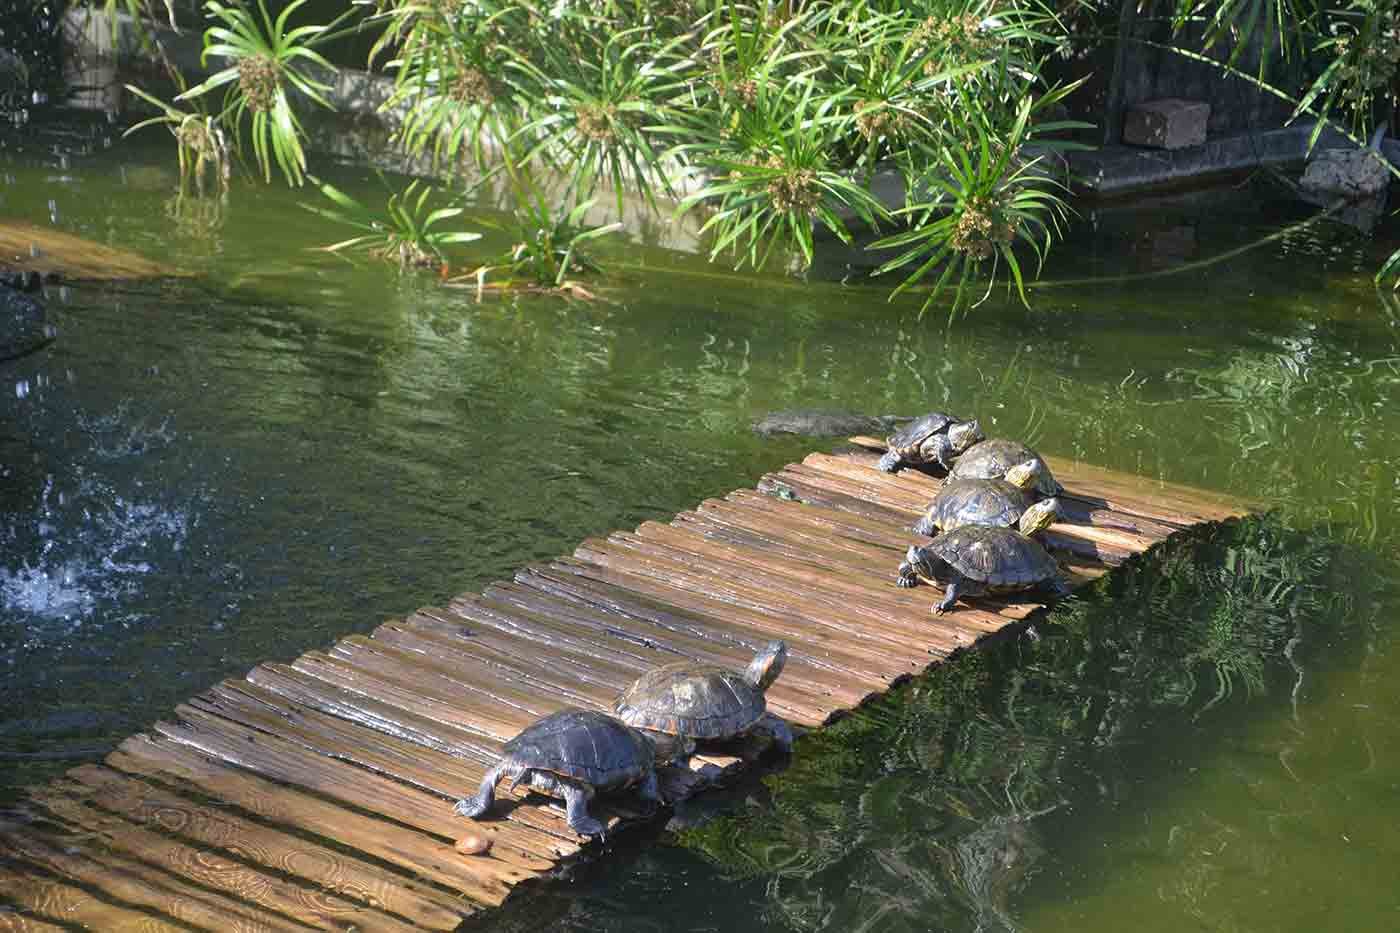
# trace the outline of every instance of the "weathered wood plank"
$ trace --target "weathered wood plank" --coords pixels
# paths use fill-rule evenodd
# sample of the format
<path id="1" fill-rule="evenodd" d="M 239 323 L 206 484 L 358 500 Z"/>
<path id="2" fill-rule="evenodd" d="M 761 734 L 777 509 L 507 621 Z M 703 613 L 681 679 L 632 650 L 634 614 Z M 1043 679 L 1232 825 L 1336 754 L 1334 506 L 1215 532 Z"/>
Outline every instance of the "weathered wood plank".
<path id="1" fill-rule="evenodd" d="M 609 614 L 659 626 L 668 630 L 694 634 L 708 643 L 717 643 L 729 651 L 714 663 L 728 663 L 743 668 L 772 637 L 762 629 L 729 622 L 720 617 L 681 605 L 679 601 L 652 599 L 633 589 L 594 581 L 551 565 L 546 567 L 531 567 L 517 573 L 517 582 L 603 611 Z M 792 674 L 793 682 L 801 684 L 807 693 L 821 701 L 843 702 L 854 705 L 868 695 L 868 691 L 847 688 L 846 681 L 859 678 L 857 661 L 847 661 L 842 651 L 833 652 L 825 645 L 820 656 L 810 653 L 810 644 L 803 648 L 791 647 L 784 675 Z"/>
<path id="2" fill-rule="evenodd" d="M 0 906 L 0 933 L 64 933 L 66 928 L 32 916 L 20 913 L 12 908 Z M 4 868 L 0 868 L 0 889 L 4 889 L 5 883 Z"/>
<path id="3" fill-rule="evenodd" d="M 84 926 L 91 929 L 116 933 L 188 933 L 189 928 L 170 917 L 164 917 L 127 905 L 108 902 L 69 882 L 30 870 L 20 871 L 0 863 L 0 889 L 6 899 L 28 912 L 59 924 Z M 17 921 L 16 930 L 46 929 L 37 922 L 12 914 L 8 918 Z M 7 854 L 13 857 L 23 855 L 22 850 L 14 846 L 7 837 L 5 841 Z"/>
<path id="4" fill-rule="evenodd" d="M 180 723 L 158 722 L 154 730 L 161 735 L 277 781 L 306 788 L 435 836 L 449 844 L 467 825 L 451 812 L 452 799 L 416 789 L 307 749 L 281 737 L 252 730 L 222 716 L 209 714 L 187 704 L 176 707 Z M 479 900 L 504 897 L 510 886 L 539 872 L 494 858 L 457 859 L 479 884 L 477 890 L 464 892 Z M 539 843 L 560 852 L 567 844 L 540 833 Z"/>
<path id="5" fill-rule="evenodd" d="M 105 811 L 118 815 L 137 825 L 152 828 L 303 880 L 308 884 L 296 892 L 305 910 L 338 918 L 345 915 L 338 898 L 344 898 L 402 917 L 421 928 L 454 930 L 472 911 L 462 909 L 459 900 L 403 876 L 394 874 L 335 848 L 311 846 L 305 839 L 243 818 L 224 807 L 209 807 L 177 793 L 101 766 L 87 765 L 68 772 L 73 793 Z"/>
<path id="6" fill-rule="evenodd" d="M 139 733 L 123 742 L 105 761 L 110 767 L 126 773 L 151 777 L 178 787 L 187 782 L 212 797 L 223 800 L 259 817 L 331 840 L 485 903 L 499 902 L 475 896 L 483 883 L 450 845 L 440 839 L 342 806 L 227 766 L 192 747 Z M 464 909 L 475 906 L 463 901 Z"/>
<path id="7" fill-rule="evenodd" d="M 88 885 L 121 902 L 153 911 L 159 915 L 200 929 L 235 931 L 239 933 L 298 933 L 308 928 L 291 919 L 217 893 L 199 889 L 151 866 L 104 848 L 90 855 L 80 849 L 94 849 L 89 838 L 58 835 L 50 837 L 36 832 L 15 831 L 6 835 L 9 852 L 83 885 Z"/>
<path id="8" fill-rule="evenodd" d="M 343 930 L 349 927 L 392 933 L 407 933 L 413 926 L 367 906 L 333 894 L 309 890 L 270 873 L 249 866 L 204 846 L 193 846 L 84 805 L 64 792 L 84 794 L 86 785 L 57 784 L 34 800 L 37 804 L 84 836 L 85 846 L 95 841 L 133 863 L 137 860 L 156 866 L 166 874 L 154 877 L 155 883 L 175 891 L 183 901 L 207 896 L 201 888 L 228 893 L 236 904 L 213 899 L 212 907 L 221 911 L 247 911 L 249 918 L 270 928 Z M 268 913 L 252 912 L 254 906 Z"/>
<path id="9" fill-rule="evenodd" d="M 486 766 L 357 728 L 349 723 L 294 704 L 247 681 L 227 681 L 189 702 L 192 707 L 299 745 L 324 756 L 350 762 L 445 798 L 442 807 L 475 790 L 486 773 Z M 543 872 L 551 868 L 557 852 L 558 839 L 523 826 L 502 822 L 491 827 L 492 851 L 481 860 L 498 861 L 530 871 Z M 446 824 L 457 831 L 462 827 L 453 819 Z"/>

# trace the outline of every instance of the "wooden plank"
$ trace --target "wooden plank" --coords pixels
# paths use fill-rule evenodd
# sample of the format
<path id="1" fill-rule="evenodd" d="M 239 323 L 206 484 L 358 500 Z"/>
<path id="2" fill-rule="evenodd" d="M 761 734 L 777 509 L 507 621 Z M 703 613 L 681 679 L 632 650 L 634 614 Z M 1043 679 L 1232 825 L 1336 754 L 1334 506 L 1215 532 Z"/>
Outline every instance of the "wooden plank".
<path id="1" fill-rule="evenodd" d="M 0 933 L 64 933 L 67 928 L 35 917 L 31 915 L 22 914 L 13 909 L 0 904 Z M 4 887 L 6 877 L 2 868 L 0 868 L 0 890 Z M 4 893 L 0 893 L 2 899 Z"/>
<path id="2" fill-rule="evenodd" d="M 505 659 L 464 639 L 451 640 L 430 632 L 416 631 L 400 623 L 386 623 L 374 631 L 372 640 L 421 659 L 422 664 L 467 681 L 498 679 L 527 686 L 542 693 L 555 695 L 564 702 L 587 708 L 607 709 L 617 694 L 617 689 L 569 677 L 565 666 L 553 667 L 554 658 L 538 663 L 517 658 Z"/>
<path id="3" fill-rule="evenodd" d="M 623 565 L 611 566 L 590 561 L 560 560 L 551 565 L 551 570 L 589 580 L 625 588 L 696 611 L 701 611 L 735 625 L 744 625 L 768 638 L 786 638 L 803 645 L 805 653 L 815 656 L 821 655 L 821 622 L 792 611 L 776 612 L 770 609 L 748 605 L 675 576 L 654 575 L 641 568 Z M 929 662 L 925 651 L 909 647 L 909 643 L 882 639 L 852 639 L 845 646 L 846 653 L 860 656 L 861 664 L 841 673 L 843 680 L 855 688 L 873 690 L 885 689 L 894 680 L 921 669 Z"/>
<path id="4" fill-rule="evenodd" d="M 363 727 L 428 748 L 488 765 L 498 757 L 499 744 L 494 741 L 383 701 L 366 693 L 343 689 L 325 680 L 318 679 L 286 665 L 267 662 L 249 672 L 246 678 L 248 682 L 309 708 L 333 715 Z"/>
<path id="5" fill-rule="evenodd" d="M 485 699 L 473 706 L 459 705 L 450 699 L 445 700 L 435 694 L 417 690 L 412 684 L 405 685 L 393 671 L 382 672 L 360 664 L 352 664 L 343 659 L 312 651 L 294 660 L 290 666 L 296 670 L 346 689 L 364 694 L 418 714 L 481 736 L 495 753 L 500 746 L 533 718 L 516 710 L 512 718 L 515 725 L 501 721 L 497 711 L 490 712 L 485 722 L 477 718 L 474 711 L 490 709 Z"/>
<path id="6" fill-rule="evenodd" d="M 340 897 L 402 917 L 422 929 L 454 930 L 470 913 L 458 900 L 435 889 L 352 856 L 340 849 L 317 846 L 300 837 L 242 818 L 225 807 L 210 807 L 176 793 L 98 765 L 85 765 L 68 772 L 75 793 L 91 804 L 141 826 L 146 826 L 303 880 L 308 885 L 297 890 L 304 910 L 341 918 Z"/>
<path id="7" fill-rule="evenodd" d="M 290 740 L 250 729 L 231 720 L 185 704 L 175 708 L 181 722 L 157 722 L 155 732 L 277 781 L 306 788 L 353 806 L 436 836 L 450 843 L 469 826 L 452 812 L 453 799 L 423 791 L 307 749 Z M 482 896 L 504 896 L 511 885 L 539 872 L 493 856 L 460 860 L 478 880 Z M 556 856 L 577 851 L 562 840 L 540 833 L 535 841 Z M 512 841 L 525 828 L 509 824 Z M 464 892 L 479 900 L 479 892 Z"/>
<path id="8" fill-rule="evenodd" d="M 739 669 L 746 667 L 762 642 L 755 643 L 751 632 L 748 645 L 740 646 L 723 637 L 716 623 L 695 627 L 684 625 L 675 614 L 670 617 L 671 625 L 656 625 L 651 619 L 640 621 L 629 615 L 602 608 L 590 601 L 576 599 L 551 584 L 544 570 L 527 568 L 517 573 L 515 583 L 494 585 L 490 590 L 492 596 L 543 614 L 566 614 L 571 625 L 640 640 L 672 652 L 677 658 Z M 800 661 L 792 666 L 792 677 L 785 676 L 783 689 L 793 709 L 825 706 L 829 693 L 823 680 L 815 680 Z M 630 686 L 631 679 L 623 687 Z"/>
<path id="9" fill-rule="evenodd" d="M 652 599 L 631 588 L 607 584 L 568 572 L 556 566 L 526 568 L 516 574 L 518 583 L 596 608 L 608 614 L 660 626 L 670 631 L 688 632 L 731 649 L 724 662 L 741 670 L 773 636 L 762 629 L 728 622 L 720 617 L 682 606 L 677 602 Z M 813 653 L 811 642 L 794 643 L 789 646 L 789 656 L 783 678 L 803 687 L 806 693 L 824 705 L 828 702 L 858 704 L 870 691 L 846 685 L 850 680 L 861 679 L 857 673 L 860 662 L 846 659 L 844 651 L 835 652 L 823 646 L 820 655 Z"/>
<path id="10" fill-rule="evenodd" d="M 46 837 L 36 832 L 14 831 L 5 836 L 9 853 L 81 884 L 96 888 L 104 894 L 129 905 L 154 911 L 158 915 L 201 929 L 234 931 L 238 933 L 297 933 L 307 928 L 291 920 L 215 892 L 196 888 L 152 867 L 109 850 L 103 850 L 99 858 L 81 851 L 74 841 L 86 841 L 81 837 L 71 840 L 64 836 Z"/>
<path id="11" fill-rule="evenodd" d="M 684 580 L 700 590 L 761 609 L 793 612 L 820 624 L 839 625 L 852 636 L 879 639 L 907 647 L 911 639 L 936 656 L 944 656 L 971 643 L 977 631 L 994 631 L 1005 625 L 1005 620 L 983 610 L 958 609 L 939 620 L 925 620 L 925 614 L 913 610 L 915 603 L 908 592 L 889 585 L 890 593 L 879 592 L 873 584 L 827 586 L 804 578 L 819 576 L 812 568 L 800 574 L 794 566 L 755 557 L 750 563 L 739 563 L 737 549 L 727 549 L 735 554 L 735 565 L 717 567 L 691 560 L 690 553 L 677 547 L 655 544 L 635 536 L 614 535 L 606 542 L 589 540 L 576 551 L 576 557 L 611 566 L 633 567 L 661 579 Z"/>
<path id="12" fill-rule="evenodd" d="M 488 769 L 484 765 L 383 736 L 296 704 L 246 681 L 226 681 L 189 702 L 192 707 L 297 744 L 324 756 L 348 761 L 453 801 L 474 792 Z M 524 826 L 502 822 L 491 827 L 492 850 L 482 859 L 496 861 L 541 873 L 552 868 L 559 840 Z M 466 827 L 454 821 L 455 832 Z"/>
<path id="13" fill-rule="evenodd" d="M 328 839 L 471 898 L 478 903 L 493 905 L 496 892 L 488 884 L 482 898 L 477 896 L 484 884 L 450 845 L 435 837 L 359 812 L 227 766 L 192 747 L 139 733 L 123 742 L 105 761 L 109 767 L 130 774 L 150 777 L 175 786 L 193 785 L 204 793 L 270 821 Z M 477 909 L 471 901 L 463 901 L 463 909 Z"/>
<path id="14" fill-rule="evenodd" d="M 182 900 L 201 898 L 206 890 L 228 893 L 234 907 L 217 900 L 212 903 L 216 909 L 249 911 L 252 921 L 274 929 L 298 929 L 343 930 L 347 928 L 388 933 L 408 933 L 412 926 L 381 912 L 328 892 L 311 890 L 273 874 L 242 863 L 204 846 L 193 846 L 84 805 L 68 794 L 85 794 L 86 785 L 58 783 L 33 799 L 46 811 L 83 834 L 94 834 L 84 842 L 98 841 L 108 850 L 121 853 L 132 865 L 137 860 L 160 868 L 165 874 L 155 879 L 158 884 L 176 891 Z M 252 912 L 253 907 L 267 912 Z"/>
<path id="15" fill-rule="evenodd" d="M 0 863 L 0 896 L 24 910 L 47 920 L 62 924 L 66 930 L 76 925 L 110 933 L 188 933 L 188 927 L 169 917 L 163 917 L 126 905 L 110 903 L 69 882 L 31 870 L 22 871 Z M 19 930 L 40 930 L 50 928 L 38 920 L 14 926 Z M 6 853 L 12 856 L 19 854 L 7 835 L 0 838 Z M 28 919 L 17 915 L 0 913 L 0 917 L 23 922 Z"/>

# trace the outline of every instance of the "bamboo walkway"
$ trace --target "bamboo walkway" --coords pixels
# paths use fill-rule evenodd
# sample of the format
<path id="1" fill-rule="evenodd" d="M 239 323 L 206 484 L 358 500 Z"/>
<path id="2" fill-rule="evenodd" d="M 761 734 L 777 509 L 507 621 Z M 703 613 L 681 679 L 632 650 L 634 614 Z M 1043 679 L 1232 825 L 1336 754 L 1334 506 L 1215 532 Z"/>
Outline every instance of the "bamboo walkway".
<path id="1" fill-rule="evenodd" d="M 585 542 L 569 557 L 520 570 L 513 578 L 285 663 L 265 663 L 178 706 L 170 718 L 125 741 L 99 765 L 83 765 L 41 789 L 0 830 L 0 931 L 86 927 L 102 930 L 444 930 L 501 901 L 521 882 L 549 873 L 582 848 L 557 808 L 535 797 L 479 824 L 452 815 L 451 801 L 473 791 L 507 739 L 536 717 L 568 704 L 604 709 L 641 671 L 685 657 L 743 667 L 757 648 L 775 636 L 788 640 L 791 658 L 769 696 L 770 710 L 809 729 L 1040 608 L 1025 600 L 985 600 L 935 618 L 932 589 L 894 587 L 895 569 L 913 536 L 907 528 L 938 488 L 938 480 L 912 469 L 891 477 L 874 469 L 875 451 L 859 449 L 833 455 L 819 453 L 672 520 Z M 1243 514 L 1241 506 L 1201 492 L 1062 460 L 1051 460 L 1069 514 L 1049 531 L 1049 541 L 1075 584 L 1090 580 L 1179 530 Z M 695 758 L 694 771 L 671 770 L 665 783 L 672 794 L 685 794 L 742 766 L 755 748 Z M 470 830 L 488 833 L 494 845 L 484 857 L 458 855 L 453 840 Z M 631 816 L 622 795 L 599 814 L 614 823 Z"/>

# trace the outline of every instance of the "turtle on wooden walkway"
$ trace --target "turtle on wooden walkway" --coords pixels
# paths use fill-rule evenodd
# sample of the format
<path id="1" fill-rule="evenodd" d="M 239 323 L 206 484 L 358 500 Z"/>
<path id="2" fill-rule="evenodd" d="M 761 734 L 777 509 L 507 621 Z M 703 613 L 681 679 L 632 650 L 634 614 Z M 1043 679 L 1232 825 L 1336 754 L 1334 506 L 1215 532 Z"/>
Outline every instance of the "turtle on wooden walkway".
<path id="1" fill-rule="evenodd" d="M 770 734 L 786 751 L 791 749 L 794 735 L 786 722 L 766 713 L 765 691 L 778 677 L 786 661 L 787 649 L 783 641 L 772 641 L 757 653 L 743 674 L 714 665 L 686 661 L 665 665 L 647 672 L 622 694 L 613 708 L 619 717 L 630 726 L 676 737 L 681 746 L 676 753 L 682 757 L 694 750 L 694 740 L 726 741 L 759 729 Z"/>
<path id="2" fill-rule="evenodd" d="M 538 792 L 565 800 L 568 824 L 582 836 L 604 835 L 604 825 L 588 814 L 587 805 L 597 792 L 638 785 L 641 798 L 663 804 L 654 768 L 656 746 L 650 737 L 602 712 L 569 707 L 548 715 L 531 724 L 504 745 L 502 759 L 484 778 L 476 795 L 458 801 L 454 812 L 467 817 L 478 817 L 493 804 L 496 783 L 503 777 L 511 778 L 511 789 L 523 783 Z"/>

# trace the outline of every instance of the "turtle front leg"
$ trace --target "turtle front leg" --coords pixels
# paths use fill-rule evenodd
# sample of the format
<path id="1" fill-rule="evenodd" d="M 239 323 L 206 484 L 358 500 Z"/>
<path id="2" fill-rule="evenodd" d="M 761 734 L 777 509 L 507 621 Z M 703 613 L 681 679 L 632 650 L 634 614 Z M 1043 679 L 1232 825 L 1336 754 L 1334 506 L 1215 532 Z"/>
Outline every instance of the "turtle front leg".
<path id="1" fill-rule="evenodd" d="M 893 450 L 888 450 L 880 459 L 877 463 L 877 468 L 885 472 L 892 473 L 897 473 L 901 466 L 901 458 L 899 454 Z"/>
<path id="2" fill-rule="evenodd" d="M 458 815 L 471 818 L 476 817 L 486 812 L 494 802 L 495 786 L 500 777 L 509 770 L 509 766 L 504 762 L 500 762 L 484 776 L 476 795 L 458 800 L 453 811 Z"/>
<path id="3" fill-rule="evenodd" d="M 766 713 L 760 722 L 758 729 L 772 738 L 779 746 L 785 754 L 792 754 L 795 737 L 790 725 L 784 720 L 770 713 Z"/>
<path id="4" fill-rule="evenodd" d="M 661 795 L 659 782 L 655 771 L 648 773 L 647 777 L 640 784 L 638 790 L 639 796 L 645 801 L 652 803 L 649 813 L 653 813 L 658 809 L 666 804 L 666 799 Z"/>
<path id="5" fill-rule="evenodd" d="M 954 604 L 960 595 L 960 590 L 957 582 L 951 582 L 946 585 L 944 599 L 933 606 L 932 610 L 934 614 L 940 615 L 953 608 Z"/>
<path id="6" fill-rule="evenodd" d="M 587 807 L 591 795 L 582 787 L 570 781 L 559 780 L 557 784 L 557 792 L 566 801 L 566 819 L 571 828 L 581 835 L 605 837 L 605 826 L 589 814 Z"/>
<path id="7" fill-rule="evenodd" d="M 920 535 L 931 537 L 936 536 L 939 532 L 938 527 L 930 516 L 926 515 L 918 520 L 912 527 L 913 532 Z"/>
<path id="8" fill-rule="evenodd" d="M 906 560 L 899 565 L 897 574 L 896 585 L 903 588 L 909 588 L 917 586 L 919 582 L 919 576 L 915 568 L 912 563 Z"/>

